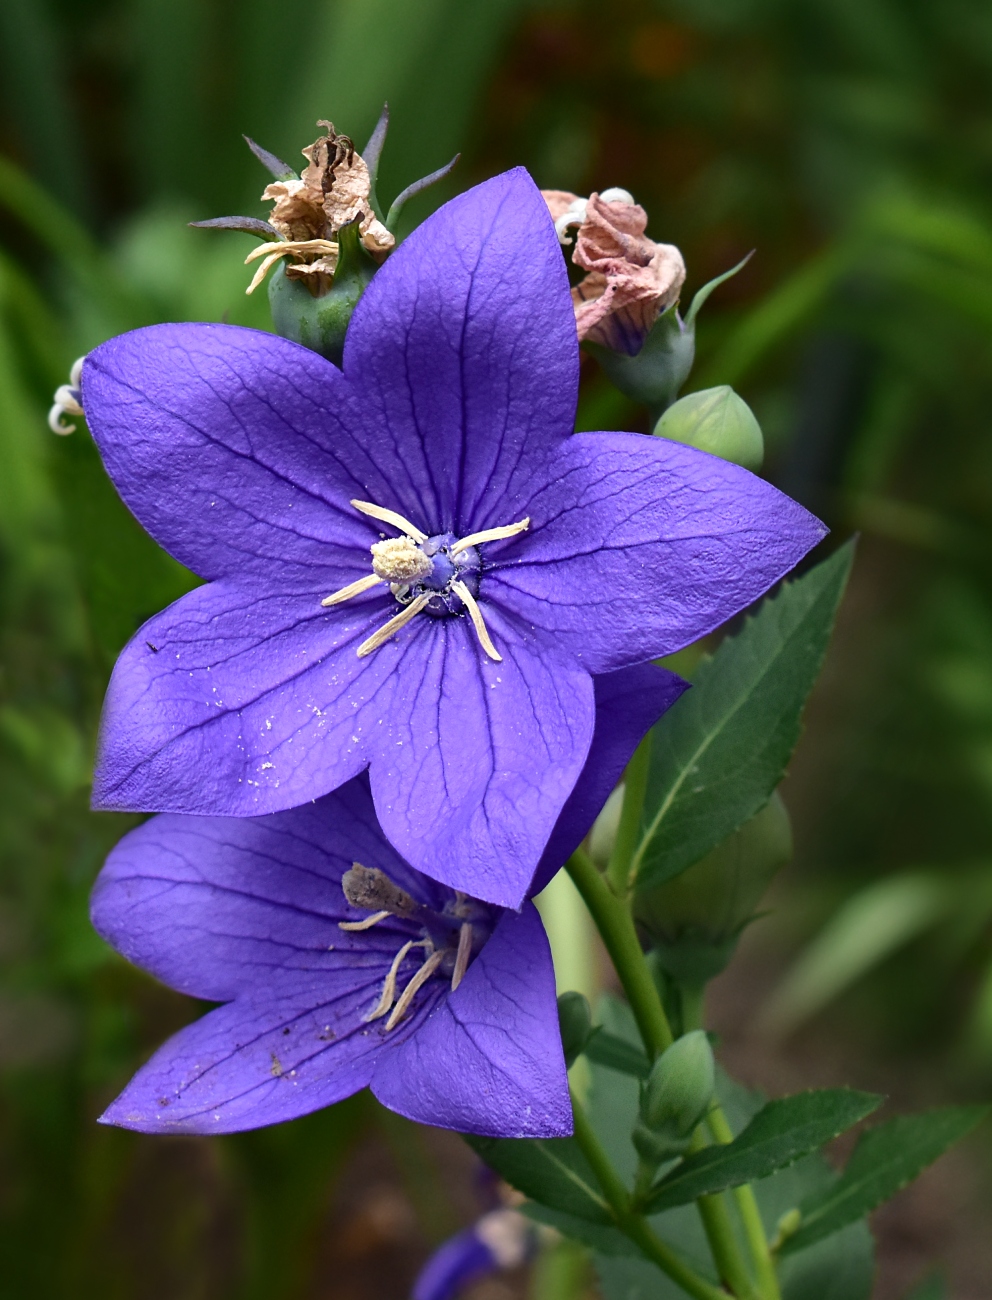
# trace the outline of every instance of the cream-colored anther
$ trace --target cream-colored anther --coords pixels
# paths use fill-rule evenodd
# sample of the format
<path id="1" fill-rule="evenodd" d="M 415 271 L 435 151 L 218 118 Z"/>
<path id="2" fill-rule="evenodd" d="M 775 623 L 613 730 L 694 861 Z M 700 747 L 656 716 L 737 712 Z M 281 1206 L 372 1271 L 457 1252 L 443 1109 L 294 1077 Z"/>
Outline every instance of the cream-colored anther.
<path id="1" fill-rule="evenodd" d="M 338 928 L 344 931 L 358 932 L 370 929 L 386 918 L 393 914 L 387 910 L 383 910 L 375 913 L 358 922 L 338 922 Z"/>
<path id="2" fill-rule="evenodd" d="M 432 975 L 445 956 L 445 950 L 439 950 L 431 953 L 424 963 L 412 978 L 403 991 L 386 1023 L 385 1028 L 387 1032 L 394 1028 L 410 1006 L 417 992 Z"/>
<path id="3" fill-rule="evenodd" d="M 245 293 L 250 295 L 264 279 L 272 265 L 282 257 L 289 255 L 337 256 L 339 249 L 337 242 L 321 239 L 302 241 L 278 241 L 259 245 L 249 253 L 245 260 L 246 265 L 260 258 L 264 258 Z"/>
<path id="4" fill-rule="evenodd" d="M 350 584 L 325 598 L 321 602 L 322 606 L 327 607 L 342 603 L 381 583 L 384 579 L 380 578 L 376 573 L 372 573 Z"/>
<path id="5" fill-rule="evenodd" d="M 408 584 L 428 575 L 432 570 L 432 561 L 408 535 L 376 542 L 371 547 L 373 572 L 381 579 L 391 583 Z"/>
<path id="6" fill-rule="evenodd" d="M 399 630 L 409 622 L 425 607 L 432 597 L 431 592 L 418 596 L 361 644 L 356 651 L 357 657 L 366 657 L 395 635 Z"/>
<path id="7" fill-rule="evenodd" d="M 415 542 L 422 543 L 428 540 L 428 536 L 399 513 L 368 502 L 352 499 L 349 503 L 359 511 L 373 518 L 390 524 L 405 534 Z"/>
<path id="8" fill-rule="evenodd" d="M 366 1022 L 370 1022 L 386 1014 L 392 1005 L 395 997 L 398 971 L 400 966 L 408 953 L 415 947 L 433 948 L 432 940 L 426 939 L 417 941 L 411 940 L 404 943 L 397 953 L 385 979 L 379 1002 L 373 1011 L 365 1017 Z"/>
<path id="9" fill-rule="evenodd" d="M 463 922 L 460 928 L 455 964 L 451 981 L 451 991 L 456 990 L 465 974 L 470 961 L 473 939 L 473 926 L 467 922 Z"/>
<path id="10" fill-rule="evenodd" d="M 527 530 L 530 524 L 530 518 L 528 517 L 518 522 L 505 526 L 496 527 L 471 534 L 459 540 L 451 547 L 450 552 L 452 556 L 458 554 L 471 547 L 488 542 L 508 538 Z"/>
<path id="11" fill-rule="evenodd" d="M 465 583 L 460 580 L 453 580 L 450 585 L 452 590 L 462 601 L 468 612 L 479 641 L 486 655 L 496 662 L 502 662 L 502 657 L 495 648 L 486 626 L 480 609 L 475 599 Z"/>

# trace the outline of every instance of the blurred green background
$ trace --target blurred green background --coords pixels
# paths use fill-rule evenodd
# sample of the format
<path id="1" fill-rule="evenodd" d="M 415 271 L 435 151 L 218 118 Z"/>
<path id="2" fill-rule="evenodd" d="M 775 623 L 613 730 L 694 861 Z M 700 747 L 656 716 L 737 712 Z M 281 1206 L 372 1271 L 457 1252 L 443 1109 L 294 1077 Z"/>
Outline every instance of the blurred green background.
<path id="1" fill-rule="evenodd" d="M 255 0 L 1 0 L 0 26 L 0 1294 L 49 1298 L 401 1297 L 426 1247 L 464 1220 L 472 1200 L 456 1140 L 429 1139 L 359 1100 L 275 1131 L 211 1141 L 148 1139 L 98 1128 L 93 1119 L 155 1043 L 196 1009 L 125 966 L 88 929 L 86 894 L 105 853 L 129 820 L 87 812 L 88 780 L 102 690 L 117 651 L 142 620 L 187 589 L 192 579 L 142 535 L 115 497 L 85 431 L 58 440 L 44 415 L 72 360 L 111 334 L 157 320 L 203 319 L 267 326 L 265 294 L 246 299 L 248 237 L 186 229 L 187 220 L 239 212 L 259 215 L 265 175 L 239 138 L 244 131 L 291 162 L 325 116 L 362 144 L 387 98 L 393 117 L 378 190 L 385 198 L 462 150 L 455 189 L 522 162 L 546 188 L 628 187 L 650 212 L 649 234 L 683 247 L 692 290 L 755 247 L 756 258 L 706 306 L 691 388 L 732 382 L 760 414 L 770 448 L 768 475 L 843 532 L 863 531 L 860 558 L 838 636 L 785 797 L 797 822 L 799 854 L 745 963 L 746 1014 L 770 1052 L 800 1060 L 822 1042 L 842 1042 L 872 1077 L 919 1078 L 919 1097 L 986 1096 L 992 1074 L 992 11 L 984 0 L 579 0 L 316 0 L 295 11 Z M 638 418 L 586 364 L 581 426 L 635 428 Z M 409 220 L 422 219 L 443 193 L 410 204 Z"/>

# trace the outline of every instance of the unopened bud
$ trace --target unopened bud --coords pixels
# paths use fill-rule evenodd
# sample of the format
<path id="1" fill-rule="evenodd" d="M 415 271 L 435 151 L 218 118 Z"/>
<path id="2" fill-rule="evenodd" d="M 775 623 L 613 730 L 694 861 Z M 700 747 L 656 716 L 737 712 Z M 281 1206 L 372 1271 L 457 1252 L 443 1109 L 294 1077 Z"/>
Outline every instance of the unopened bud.
<path id="1" fill-rule="evenodd" d="M 562 994 L 558 999 L 558 1016 L 563 1050 L 567 1067 L 570 1068 L 582 1051 L 589 1037 L 592 1026 L 591 1010 L 588 1002 L 584 995 L 575 991 Z"/>
<path id="2" fill-rule="evenodd" d="M 776 791 L 765 808 L 700 861 L 668 882 L 635 895 L 634 915 L 641 932 L 654 947 L 655 956 L 663 968 L 680 983 L 699 984 L 711 978 L 724 968 L 733 953 L 740 932 L 753 917 L 756 906 L 776 873 L 791 859 L 793 844 L 788 812 Z"/>
<path id="3" fill-rule="evenodd" d="M 711 1104 L 715 1086 L 715 1066 L 711 1047 L 706 1033 L 698 1029 L 678 1039 L 655 1061 L 642 1093 L 640 1118 L 632 1136 L 638 1152 L 645 1161 L 656 1164 L 681 1154 L 689 1145 L 693 1132 Z"/>
<path id="4" fill-rule="evenodd" d="M 754 471 L 761 467 L 764 451 L 761 428 L 747 403 L 726 384 L 690 394 L 680 399 L 667 409 L 654 427 L 654 434 L 710 453 Z"/>

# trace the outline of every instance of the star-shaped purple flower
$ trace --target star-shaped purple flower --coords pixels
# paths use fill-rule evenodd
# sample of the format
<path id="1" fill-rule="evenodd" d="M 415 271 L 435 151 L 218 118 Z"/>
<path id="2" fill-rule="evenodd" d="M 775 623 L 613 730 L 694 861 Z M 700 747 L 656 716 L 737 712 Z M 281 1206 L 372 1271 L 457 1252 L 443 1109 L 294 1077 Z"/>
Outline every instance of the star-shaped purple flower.
<path id="1" fill-rule="evenodd" d="M 226 1003 L 181 1031 L 162 1047 L 101 1118 L 105 1122 L 151 1132 L 228 1132 L 301 1116 L 368 1086 L 385 1105 L 417 1121 L 495 1136 L 555 1136 L 571 1133 L 571 1110 L 558 1028 L 554 974 L 542 923 L 530 901 L 517 913 L 458 894 L 411 868 L 393 849 L 378 826 L 366 776 L 357 777 L 316 803 L 255 819 L 160 814 L 126 836 L 111 854 L 93 890 L 92 915 L 96 929 L 124 955 L 182 993 Z M 556 826 L 533 888 L 540 889 L 584 835 L 641 736 L 685 684 L 648 664 L 596 679 L 597 727 L 588 762 Z"/>
<path id="2" fill-rule="evenodd" d="M 517 906 L 586 758 L 593 731 L 593 677 L 672 652 L 705 634 L 759 597 L 817 542 L 825 530 L 807 512 L 750 472 L 662 438 L 620 433 L 573 434 L 579 353 L 565 266 L 546 204 L 526 173 L 518 168 L 449 202 L 411 235 L 373 278 L 350 322 L 342 369 L 287 340 L 239 328 L 198 324 L 156 326 L 117 337 L 89 354 L 82 371 L 82 404 L 110 475 L 134 514 L 163 547 L 209 582 L 146 624 L 120 656 L 107 697 L 94 790 L 95 807 L 242 815 L 265 814 L 313 800 L 368 768 L 377 814 L 386 834 L 410 863 L 450 886 L 499 905 Z"/>

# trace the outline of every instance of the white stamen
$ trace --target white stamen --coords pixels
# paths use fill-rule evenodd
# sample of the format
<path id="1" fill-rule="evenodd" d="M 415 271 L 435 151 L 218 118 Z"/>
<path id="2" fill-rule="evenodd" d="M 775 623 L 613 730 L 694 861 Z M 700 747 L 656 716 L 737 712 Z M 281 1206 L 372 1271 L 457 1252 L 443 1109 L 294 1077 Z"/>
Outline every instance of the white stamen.
<path id="1" fill-rule="evenodd" d="M 358 922 L 339 922 L 338 926 L 341 930 L 355 932 L 364 931 L 370 929 L 393 914 L 387 910 L 383 910 L 375 913 Z"/>
<path id="2" fill-rule="evenodd" d="M 450 549 L 450 554 L 454 556 L 473 546 L 487 542 L 508 538 L 527 530 L 530 524 L 530 518 L 528 517 L 518 522 L 507 526 L 496 527 L 471 534 L 457 541 Z"/>
<path id="3" fill-rule="evenodd" d="M 370 654 L 385 642 L 390 639 L 422 610 L 432 598 L 432 592 L 418 596 L 361 644 L 356 651 L 358 657 L 365 657 Z"/>
<path id="4" fill-rule="evenodd" d="M 502 657 L 497 651 L 491 639 L 480 609 L 475 599 L 466 585 L 460 580 L 453 580 L 450 585 L 451 589 L 463 602 L 467 609 L 480 643 L 485 653 L 495 662 L 502 662 Z"/>
<path id="5" fill-rule="evenodd" d="M 428 540 L 428 535 L 424 533 L 403 516 L 396 512 L 368 502 L 352 499 L 349 503 L 361 512 L 374 518 L 392 525 L 412 539 L 415 543 L 422 543 Z"/>
<path id="6" fill-rule="evenodd" d="M 86 357 L 85 353 L 84 355 L 76 359 L 71 368 L 70 373 L 70 384 L 72 388 L 78 389 L 80 385 L 82 369 Z"/>
<path id="7" fill-rule="evenodd" d="M 387 1032 L 395 1026 L 405 1013 L 419 989 L 432 975 L 445 956 L 445 950 L 438 950 L 431 953 L 426 960 L 407 985 L 387 1021 L 385 1028 Z"/>
<path id="8" fill-rule="evenodd" d="M 325 598 L 321 602 L 322 606 L 327 607 L 342 603 L 384 581 L 378 574 L 372 573 L 349 584 L 343 588 Z"/>
<path id="9" fill-rule="evenodd" d="M 57 401 L 50 409 L 47 419 L 48 425 L 52 432 L 62 436 L 75 432 L 75 426 L 66 422 L 62 418 L 65 413 L 65 408 Z"/>
<path id="10" fill-rule="evenodd" d="M 470 961 L 473 938 L 473 926 L 465 921 L 460 928 L 456 959 L 451 981 L 451 991 L 456 990 L 465 974 Z"/>
<path id="11" fill-rule="evenodd" d="M 412 940 L 406 942 L 398 951 L 384 982 L 379 1002 L 374 1010 L 365 1017 L 366 1022 L 370 1022 L 386 1014 L 389 1010 L 395 997 L 397 977 L 399 968 L 409 951 L 415 947 L 434 948 L 430 939 L 416 941 Z"/>
<path id="12" fill-rule="evenodd" d="M 63 407 L 67 414 L 80 417 L 84 414 L 83 409 L 78 400 L 78 391 L 69 385 L 61 385 L 56 391 L 54 397 L 55 402 Z"/>
<path id="13" fill-rule="evenodd" d="M 371 547 L 373 571 L 383 580 L 404 585 L 408 584 L 431 573 L 433 566 L 431 558 L 407 535 L 374 543 Z"/>
<path id="14" fill-rule="evenodd" d="M 260 258 L 264 258 L 245 293 L 249 295 L 262 283 L 271 267 L 283 256 L 294 256 L 302 260 L 308 256 L 336 256 L 340 250 L 337 242 L 320 239 L 303 241 L 279 241 L 262 244 L 253 249 L 245 259 L 245 265 Z"/>

